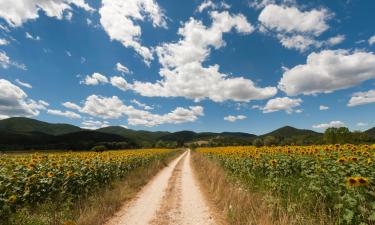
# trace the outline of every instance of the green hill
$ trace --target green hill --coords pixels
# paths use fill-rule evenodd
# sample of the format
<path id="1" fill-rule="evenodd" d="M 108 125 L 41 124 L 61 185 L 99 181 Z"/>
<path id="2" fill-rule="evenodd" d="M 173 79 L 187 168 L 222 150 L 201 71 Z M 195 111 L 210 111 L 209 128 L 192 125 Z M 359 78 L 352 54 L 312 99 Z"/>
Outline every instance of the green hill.
<path id="1" fill-rule="evenodd" d="M 53 124 L 36 120 L 34 119 L 19 117 L 14 117 L 8 119 L 0 120 L 0 131 L 12 132 L 17 133 L 22 133 L 39 132 L 51 135 L 59 135 L 64 134 L 81 131 L 82 129 L 76 126 L 71 125 L 67 124 Z"/>
<path id="2" fill-rule="evenodd" d="M 110 134 L 114 134 L 130 139 L 135 142 L 138 143 L 143 146 L 147 145 L 150 146 L 162 137 L 171 133 L 167 132 L 159 131 L 155 132 L 140 130 L 139 131 L 123 128 L 125 127 L 115 126 L 109 126 L 111 127 L 106 127 L 98 129 L 97 131 L 100 132 Z"/>
<path id="3" fill-rule="evenodd" d="M 289 126 L 285 126 L 271 132 L 261 135 L 262 137 L 269 136 L 281 137 L 285 138 L 289 138 L 295 136 L 306 135 L 319 136 L 323 134 L 310 130 L 303 129 L 299 129 Z"/>
<path id="4" fill-rule="evenodd" d="M 371 137 L 374 137 L 375 139 L 375 127 L 371 128 L 363 132 L 365 133 Z"/>

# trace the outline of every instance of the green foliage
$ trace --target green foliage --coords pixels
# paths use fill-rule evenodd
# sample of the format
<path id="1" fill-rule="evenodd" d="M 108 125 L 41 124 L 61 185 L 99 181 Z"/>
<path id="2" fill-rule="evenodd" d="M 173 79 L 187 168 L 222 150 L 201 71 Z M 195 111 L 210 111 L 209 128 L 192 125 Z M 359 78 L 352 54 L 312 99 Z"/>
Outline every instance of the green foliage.
<path id="1" fill-rule="evenodd" d="M 264 143 L 262 139 L 261 138 L 257 138 L 253 140 L 252 144 L 257 147 L 260 147 L 264 145 Z"/>
<path id="2" fill-rule="evenodd" d="M 98 145 L 100 146 L 95 146 L 90 150 L 92 151 L 99 152 L 103 152 L 108 149 L 104 146 L 102 145 Z"/>

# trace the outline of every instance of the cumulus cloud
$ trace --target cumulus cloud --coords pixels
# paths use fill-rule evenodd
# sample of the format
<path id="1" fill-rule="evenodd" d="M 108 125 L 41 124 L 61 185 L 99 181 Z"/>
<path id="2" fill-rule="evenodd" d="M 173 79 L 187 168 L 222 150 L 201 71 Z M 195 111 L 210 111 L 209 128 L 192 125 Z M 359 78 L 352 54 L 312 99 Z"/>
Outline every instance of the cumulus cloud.
<path id="1" fill-rule="evenodd" d="M 63 106 L 69 109 L 76 110 L 76 111 L 80 111 L 81 109 L 81 107 L 74 103 L 70 102 L 66 102 L 62 104 Z"/>
<path id="2" fill-rule="evenodd" d="M 150 110 L 154 109 L 153 107 L 149 106 L 146 104 L 142 103 L 135 99 L 131 100 L 131 102 L 132 103 L 146 110 Z"/>
<path id="3" fill-rule="evenodd" d="M 27 32 L 26 31 L 25 35 L 27 39 L 30 39 L 35 41 L 39 41 L 40 39 L 40 37 L 38 36 L 34 36 Z"/>
<path id="4" fill-rule="evenodd" d="M 348 103 L 349 108 L 350 107 L 367 104 L 374 103 L 375 103 L 375 90 L 370 90 L 366 92 L 358 92 L 353 94 Z"/>
<path id="5" fill-rule="evenodd" d="M 359 127 L 367 127 L 368 125 L 368 123 L 362 122 L 358 122 L 356 125 Z"/>
<path id="6" fill-rule="evenodd" d="M 0 67 L 5 68 L 3 69 L 7 69 L 12 66 L 13 66 L 19 69 L 26 70 L 28 70 L 27 69 L 26 65 L 22 64 L 21 64 L 17 62 L 12 61 L 8 55 L 7 56 L 6 52 L 0 50 Z"/>
<path id="7" fill-rule="evenodd" d="M 125 66 L 118 62 L 117 64 L 116 62 L 116 70 L 125 74 L 131 73 L 130 72 L 130 70 Z"/>
<path id="8" fill-rule="evenodd" d="M 104 119 L 118 119 L 124 116 L 128 117 L 127 118 L 128 124 L 133 125 L 139 125 L 151 127 L 163 124 L 176 124 L 196 121 L 199 117 L 204 115 L 203 107 L 199 106 L 191 106 L 187 108 L 179 107 L 168 113 L 162 115 L 150 113 L 149 111 L 137 109 L 132 106 L 125 105 L 117 96 L 107 97 L 92 95 L 87 97 L 85 101 L 82 106 L 72 103 L 64 103 L 65 106 L 72 108 L 78 108 L 79 112 Z"/>
<path id="9" fill-rule="evenodd" d="M 280 6 L 281 5 L 270 4 L 265 7 L 260 14 L 258 18 L 262 26 L 263 26 L 267 29 L 274 30 L 279 32 L 296 33 L 309 33 L 313 34 L 317 36 L 328 29 L 329 27 L 326 21 L 330 18 L 330 14 L 324 9 L 307 11 L 301 12 L 298 8 L 294 7 Z"/>
<path id="10" fill-rule="evenodd" d="M 52 109 L 48 109 L 47 112 L 48 114 L 60 116 L 66 117 L 72 119 L 80 119 L 81 117 L 80 115 L 74 112 L 70 111 L 64 111 Z"/>
<path id="11" fill-rule="evenodd" d="M 160 63 L 162 67 L 159 73 L 162 79 L 154 83 L 136 81 L 130 85 L 131 89 L 143 96 L 154 97 L 154 96 L 167 97 L 183 97 L 199 101 L 207 98 L 217 102 L 221 102 L 226 100 L 243 101 L 248 101 L 256 99 L 263 99 L 271 97 L 276 94 L 277 89 L 273 87 L 258 88 L 251 80 L 241 77 L 232 77 L 219 71 L 219 65 L 212 65 L 205 68 L 202 64 L 209 56 L 212 48 L 218 49 L 226 44 L 223 39 L 223 34 L 234 30 L 242 34 L 248 34 L 253 32 L 254 28 L 247 20 L 245 16 L 241 14 L 232 15 L 227 12 L 218 12 L 214 11 L 209 14 L 213 21 L 211 27 L 206 27 L 202 22 L 192 18 L 181 27 L 177 33 L 183 37 L 178 42 L 166 43 L 157 47 L 156 50 Z"/>
<path id="12" fill-rule="evenodd" d="M 327 40 L 327 45 L 333 46 L 341 43 L 345 40 L 345 35 L 339 35 L 332 37 Z"/>
<path id="13" fill-rule="evenodd" d="M 54 17 L 58 19 L 63 19 L 64 13 L 71 12 L 72 10 L 71 6 L 74 5 L 87 11 L 95 11 L 83 0 L 48 0 L 50 1 L 42 0 L 32 0 L 22 1 L 6 0 L 2 0 L 0 3 L 0 17 L 4 19 L 10 27 L 16 27 L 20 26 L 24 23 L 29 20 L 36 20 L 39 16 L 39 11 L 43 11 L 47 17 Z"/>
<path id="14" fill-rule="evenodd" d="M 45 101 L 40 100 L 38 101 L 28 98 L 27 94 L 20 88 L 14 84 L 4 79 L 0 79 L 0 117 L 5 118 L 19 116 L 23 116 L 30 117 L 39 115 L 41 110 L 45 110 L 48 105 Z"/>
<path id="15" fill-rule="evenodd" d="M 306 51 L 309 47 L 320 47 L 324 45 L 332 46 L 342 42 L 345 36 L 341 35 L 331 38 L 326 41 L 319 41 L 315 39 L 318 36 L 329 28 L 327 22 L 332 16 L 326 9 L 313 9 L 309 11 L 300 11 L 296 6 L 291 6 L 271 4 L 267 4 L 260 14 L 258 19 L 261 25 L 259 29 L 263 32 L 277 33 L 276 37 L 277 37 L 283 46 L 289 49 L 296 49 L 302 52 Z"/>
<path id="16" fill-rule="evenodd" d="M 109 126 L 109 122 L 107 121 L 88 120 L 84 120 L 86 121 L 83 121 L 81 125 L 82 125 L 81 127 L 85 129 L 88 129 L 93 130 L 105 127 L 108 127 Z"/>
<path id="17" fill-rule="evenodd" d="M 108 78 L 105 76 L 99 73 L 96 72 L 91 75 L 92 76 L 88 75 L 85 77 L 86 78 L 79 83 L 87 85 L 92 85 L 94 86 L 99 84 L 102 83 L 104 84 L 109 82 Z"/>
<path id="18" fill-rule="evenodd" d="M 294 108 L 298 107 L 301 105 L 302 101 L 300 98 L 296 99 L 294 99 L 286 97 L 279 97 L 277 98 L 271 99 L 267 102 L 265 106 L 261 108 L 264 114 L 265 113 L 275 112 L 278 111 L 283 110 L 290 114 L 294 112 L 300 113 L 303 111 L 295 110 Z"/>
<path id="19" fill-rule="evenodd" d="M 375 56 L 373 53 L 365 52 L 351 52 L 344 50 L 325 50 L 318 53 L 311 53 L 307 58 L 306 64 L 298 65 L 285 71 L 278 85 L 279 89 L 292 96 L 300 94 L 310 95 L 320 93 L 329 93 L 339 89 L 343 89 L 357 85 L 367 80 L 374 79 L 375 77 Z"/>
<path id="20" fill-rule="evenodd" d="M 335 128 L 344 127 L 345 125 L 345 123 L 340 121 L 332 121 L 328 123 L 325 123 L 314 125 L 311 127 L 318 129 L 325 129 L 333 127 Z"/>
<path id="21" fill-rule="evenodd" d="M 210 0 L 206 0 L 204 1 L 198 6 L 197 11 L 201 13 L 202 12 L 205 10 L 210 9 L 220 9 L 218 8 L 228 9 L 231 7 L 223 1 L 219 3 L 214 3 L 214 2 Z"/>
<path id="22" fill-rule="evenodd" d="M 152 52 L 149 48 L 142 45 L 140 40 L 141 34 L 141 27 L 136 22 L 145 20 L 145 17 L 151 21 L 154 27 L 167 27 L 166 18 L 163 11 L 155 0 L 125 0 L 121 1 L 115 0 L 102 0 L 102 6 L 99 11 L 100 15 L 100 22 L 106 32 L 109 36 L 111 40 L 115 40 L 120 42 L 127 48 L 133 48 L 138 54 L 142 56 L 145 62 L 148 63 L 153 59 Z"/>
<path id="23" fill-rule="evenodd" d="M 234 122 L 238 120 L 243 120 L 247 118 L 246 116 L 242 115 L 232 116 L 234 115 L 227 115 L 229 116 L 225 116 L 224 119 L 225 120 L 230 122 Z"/>
<path id="24" fill-rule="evenodd" d="M 324 110 L 328 110 L 329 108 L 329 107 L 324 105 L 320 105 L 319 108 L 319 110 L 324 111 Z"/>
<path id="25" fill-rule="evenodd" d="M 14 80 L 16 81 L 16 83 L 24 87 L 31 89 L 32 87 L 33 86 L 28 83 L 24 82 L 23 82 L 18 79 Z"/>
<path id="26" fill-rule="evenodd" d="M 371 37 L 370 37 L 368 41 L 370 45 L 371 45 L 375 44 L 375 35 Z"/>
<path id="27" fill-rule="evenodd" d="M 1 38 L 0 39 L 0 46 L 4 45 L 8 45 L 9 43 L 10 42 L 5 39 Z"/>
<path id="28" fill-rule="evenodd" d="M 127 82 L 123 77 L 119 76 L 113 76 L 112 78 L 111 76 L 110 82 L 112 85 L 120 89 L 121 90 L 125 91 L 131 88 L 132 86 L 129 84 Z"/>

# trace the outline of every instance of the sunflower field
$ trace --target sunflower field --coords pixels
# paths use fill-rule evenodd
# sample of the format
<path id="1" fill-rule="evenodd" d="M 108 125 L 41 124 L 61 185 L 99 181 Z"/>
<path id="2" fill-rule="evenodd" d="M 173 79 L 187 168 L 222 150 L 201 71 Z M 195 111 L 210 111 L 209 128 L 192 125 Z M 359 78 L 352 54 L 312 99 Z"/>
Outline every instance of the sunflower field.
<path id="1" fill-rule="evenodd" d="M 198 148 L 197 151 L 214 160 L 218 161 L 223 168 L 228 171 L 230 176 L 235 178 L 251 191 L 267 191 L 281 199 L 281 204 L 292 214 L 294 205 L 300 204 L 313 215 L 318 210 L 323 210 L 328 217 L 337 224 L 375 224 L 375 145 L 353 145 L 349 144 L 341 145 L 309 146 L 258 147 L 232 147 Z"/>
<path id="2" fill-rule="evenodd" d="M 175 150 L 159 149 L 151 149 L 147 150 L 134 150 L 112 151 L 102 153 L 88 152 L 74 153 L 76 152 L 58 153 L 41 153 L 18 155 L 2 155 L 0 159 L 0 218 L 5 218 L 18 209 L 24 207 L 32 207 L 47 201 L 55 201 L 59 202 L 74 201 L 88 195 L 94 191 L 107 185 L 116 180 L 123 178 L 130 172 L 138 168 L 147 166 L 152 162 L 158 159 L 162 159 L 172 155 L 176 152 Z"/>

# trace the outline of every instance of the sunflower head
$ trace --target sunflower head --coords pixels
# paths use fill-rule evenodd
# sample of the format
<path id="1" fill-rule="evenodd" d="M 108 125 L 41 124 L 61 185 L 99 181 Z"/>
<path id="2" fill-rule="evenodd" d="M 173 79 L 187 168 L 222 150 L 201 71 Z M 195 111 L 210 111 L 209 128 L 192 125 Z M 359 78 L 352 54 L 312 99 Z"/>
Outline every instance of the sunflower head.
<path id="1" fill-rule="evenodd" d="M 8 198 L 8 202 L 13 203 L 14 203 L 18 200 L 17 199 L 16 195 L 12 195 Z"/>
<path id="2" fill-rule="evenodd" d="M 49 177 L 53 177 L 54 175 L 54 173 L 52 172 L 48 172 L 47 175 Z"/>

